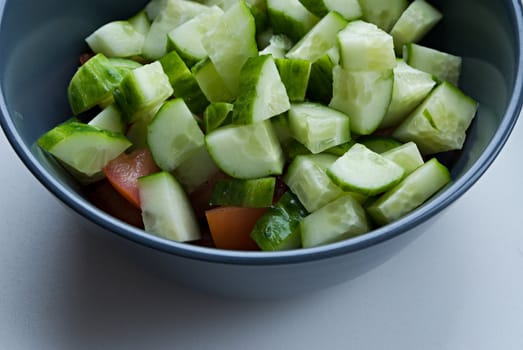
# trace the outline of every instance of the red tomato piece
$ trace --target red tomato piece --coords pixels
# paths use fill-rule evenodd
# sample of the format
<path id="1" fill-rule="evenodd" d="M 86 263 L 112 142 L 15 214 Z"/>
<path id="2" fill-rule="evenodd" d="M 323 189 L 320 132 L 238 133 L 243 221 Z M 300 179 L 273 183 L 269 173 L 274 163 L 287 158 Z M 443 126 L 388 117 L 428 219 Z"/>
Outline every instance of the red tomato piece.
<path id="1" fill-rule="evenodd" d="M 108 180 L 117 191 L 133 205 L 137 208 L 140 208 L 140 202 L 138 186 L 138 178 L 147 175 L 160 171 L 158 167 L 155 163 L 148 149 L 137 149 L 128 154 L 124 153 L 111 161 L 104 167 L 103 171 Z"/>
<path id="2" fill-rule="evenodd" d="M 224 207 L 219 207 L 205 212 L 212 238 L 217 248 L 233 250 L 260 250 L 255 242 L 250 236 L 251 231 L 258 220 L 269 208 Z"/>

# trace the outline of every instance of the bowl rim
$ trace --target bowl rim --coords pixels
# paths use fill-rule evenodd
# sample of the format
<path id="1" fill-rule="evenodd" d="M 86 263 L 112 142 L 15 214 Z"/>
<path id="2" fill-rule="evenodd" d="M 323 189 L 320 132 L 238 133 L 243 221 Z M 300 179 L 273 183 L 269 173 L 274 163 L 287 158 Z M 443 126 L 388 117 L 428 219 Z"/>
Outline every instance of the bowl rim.
<path id="1" fill-rule="evenodd" d="M 9 115 L 3 87 L 0 85 L 0 124 L 10 144 L 20 159 L 41 184 L 68 207 L 99 226 L 122 237 L 146 247 L 166 253 L 190 259 L 217 263 L 239 265 L 271 265 L 305 263 L 355 252 L 381 243 L 409 231 L 422 223 L 435 216 L 465 193 L 483 174 L 490 166 L 503 148 L 517 121 L 523 105 L 523 4 L 518 0 L 505 0 L 510 6 L 513 14 L 514 30 L 518 44 L 517 51 L 516 74 L 512 94 L 499 127 L 482 154 L 466 173 L 443 190 L 447 195 L 439 195 L 404 217 L 386 226 L 374 230 L 364 235 L 317 247 L 277 252 L 248 252 L 216 249 L 172 241 L 153 235 L 113 217 L 90 203 L 83 197 L 68 190 L 66 186 L 53 177 L 40 163 L 29 147 L 24 142 Z M 6 0 L 0 2 L 0 24 L 2 22 Z"/>

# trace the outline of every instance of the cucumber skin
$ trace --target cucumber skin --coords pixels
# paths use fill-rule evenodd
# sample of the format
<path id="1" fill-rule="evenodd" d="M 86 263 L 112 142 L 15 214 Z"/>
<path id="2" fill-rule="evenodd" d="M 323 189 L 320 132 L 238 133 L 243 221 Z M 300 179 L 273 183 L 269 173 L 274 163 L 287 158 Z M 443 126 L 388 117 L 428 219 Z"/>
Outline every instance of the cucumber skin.
<path id="1" fill-rule="evenodd" d="M 279 251 L 283 250 L 296 249 L 301 247 L 301 239 L 299 229 L 299 224 L 304 217 L 308 214 L 306 210 L 292 192 L 285 192 L 276 204 L 271 207 L 256 223 L 251 233 L 251 237 L 263 251 Z"/>
<path id="2" fill-rule="evenodd" d="M 233 179 L 226 179 L 217 181 L 212 191 L 210 202 L 211 206 L 219 205 L 220 206 L 236 206 L 254 208 L 264 208 L 272 206 L 276 182 L 274 177 L 266 177 L 268 178 L 263 178 L 247 180 Z"/>
<path id="3" fill-rule="evenodd" d="M 171 51 L 159 60 L 165 72 L 168 77 L 175 96 L 183 99 L 191 111 L 196 114 L 201 114 L 210 103 L 207 99 L 193 75 L 191 71 L 176 51 Z"/>
<path id="4" fill-rule="evenodd" d="M 111 160 L 123 152 L 131 146 L 131 142 L 122 134 L 113 132 L 79 122 L 73 119 L 59 125 L 42 135 L 37 141 L 37 145 L 45 151 L 52 155 L 66 166 L 67 170 L 82 183 L 88 183 L 99 180 L 102 176 L 102 168 Z M 68 149 L 72 148 L 70 142 L 74 142 L 69 138 L 75 135 L 92 135 L 98 137 L 103 137 L 107 140 L 111 140 L 111 148 L 105 148 L 105 157 L 110 150 L 113 155 L 110 159 L 105 159 L 105 164 L 99 164 L 99 168 L 92 168 L 88 169 L 77 162 L 76 156 L 83 156 L 84 159 L 86 154 L 70 153 L 74 151 L 67 150 L 65 155 L 61 149 L 62 142 L 69 142 Z M 98 138 L 98 149 L 102 144 Z M 87 164 L 92 166 L 94 164 Z"/>
<path id="5" fill-rule="evenodd" d="M 275 34 L 283 34 L 290 38 L 292 41 L 296 42 L 302 38 L 319 20 L 316 16 L 311 13 L 303 6 L 303 15 L 308 14 L 307 21 L 300 22 L 285 12 L 274 10 L 269 2 L 267 11 L 268 13 L 269 22 Z M 283 0 L 272 0 L 280 3 Z M 295 2 L 292 0 L 288 2 Z"/>
<path id="6" fill-rule="evenodd" d="M 276 64 L 282 81 L 285 86 L 290 102 L 299 102 L 304 101 L 306 94 L 311 71 L 311 62 L 307 60 L 282 58 L 284 59 L 275 59 Z"/>
<path id="7" fill-rule="evenodd" d="M 114 88 L 113 95 L 115 103 L 122 113 L 122 116 L 126 122 L 131 123 L 147 116 L 151 113 L 172 95 L 173 91 L 168 78 L 159 62 L 155 62 L 136 69 L 124 77 L 118 86 Z M 148 85 L 144 88 L 154 88 L 158 89 L 154 95 L 154 99 L 149 99 L 144 94 L 143 87 L 138 84 L 135 74 L 139 70 L 146 70 L 151 76 L 155 74 L 154 79 L 149 78 Z M 155 80 L 153 85 L 150 80 Z"/>
<path id="8" fill-rule="evenodd" d="M 260 74 L 265 64 L 271 59 L 272 55 L 264 55 L 248 59 L 241 70 L 240 77 L 244 78 L 240 80 L 238 92 L 239 90 L 238 96 L 234 104 L 232 115 L 232 122 L 235 124 L 248 124 L 253 123 L 252 116 L 254 113 L 255 98 L 258 96 L 257 91 L 257 85 Z M 251 79 L 245 79 L 245 77 L 249 77 Z"/>
<path id="9" fill-rule="evenodd" d="M 191 69 L 191 71 L 202 91 L 206 97 L 211 103 L 218 102 L 233 102 L 234 97 L 217 71 L 213 63 L 210 59 L 207 58 L 194 65 Z"/>
<path id="10" fill-rule="evenodd" d="M 107 57 L 102 54 L 98 54 L 91 58 L 75 72 L 69 84 L 67 92 L 70 106 L 74 115 L 84 112 L 95 106 L 106 98 L 110 96 L 114 88 L 119 85 L 123 77 L 119 72 L 110 62 Z"/>
<path id="11" fill-rule="evenodd" d="M 230 124 L 232 121 L 231 113 L 233 109 L 233 104 L 228 103 L 224 102 L 216 102 L 210 104 L 206 109 L 203 116 L 204 128 L 206 134 L 210 133 L 220 127 L 220 126 Z"/>
<path id="12" fill-rule="evenodd" d="M 273 100 L 266 101 L 269 106 L 264 106 L 267 112 L 260 116 L 264 119 L 254 119 L 255 114 L 260 114 L 255 110 L 260 96 L 259 91 L 259 83 L 263 78 L 262 73 L 267 67 L 275 73 L 274 78 L 279 79 L 278 86 L 271 86 L 273 92 L 277 89 L 281 88 L 281 92 L 286 95 L 285 87 L 280 77 L 274 60 L 272 55 L 263 55 L 254 57 L 248 59 L 242 68 L 240 76 L 239 93 L 234 105 L 232 116 L 232 122 L 239 125 L 244 124 L 249 124 L 262 121 L 285 112 L 290 108 L 290 104 L 288 96 L 281 97 L 286 101 L 278 103 L 271 103 Z"/>

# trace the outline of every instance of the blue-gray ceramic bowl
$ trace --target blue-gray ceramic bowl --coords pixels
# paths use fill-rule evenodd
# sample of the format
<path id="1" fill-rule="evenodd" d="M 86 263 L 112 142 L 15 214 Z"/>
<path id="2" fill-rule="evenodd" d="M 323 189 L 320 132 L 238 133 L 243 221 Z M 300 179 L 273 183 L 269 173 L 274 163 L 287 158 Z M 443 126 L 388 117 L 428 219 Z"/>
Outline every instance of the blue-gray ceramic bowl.
<path id="1" fill-rule="evenodd" d="M 111 20 L 125 18 L 144 6 L 145 0 L 78 1 L 74 0 L 1 0 L 0 5 L 0 122 L 12 146 L 27 167 L 46 188 L 73 210 L 111 232 L 134 242 L 140 258 L 172 273 L 176 281 L 217 293 L 251 296 L 288 295 L 328 286 L 354 277 L 382 263 L 415 237 L 439 213 L 455 201 L 478 180 L 494 160 L 507 140 L 521 109 L 522 69 L 522 40 L 523 26 L 522 7 L 519 0 L 435 0 L 431 2 L 445 13 L 444 19 L 427 39 L 428 43 L 436 48 L 462 56 L 464 61 L 461 85 L 464 91 L 480 102 L 478 113 L 472 126 L 464 149 L 452 159 L 452 183 L 431 200 L 411 214 L 394 223 L 357 238 L 316 248 L 275 253 L 225 251 L 163 240 L 126 224 L 98 209 L 87 200 L 81 188 L 62 169 L 41 156 L 33 146 L 37 138 L 70 115 L 65 89 L 77 65 L 77 57 L 86 50 L 83 38 L 99 26 Z"/>

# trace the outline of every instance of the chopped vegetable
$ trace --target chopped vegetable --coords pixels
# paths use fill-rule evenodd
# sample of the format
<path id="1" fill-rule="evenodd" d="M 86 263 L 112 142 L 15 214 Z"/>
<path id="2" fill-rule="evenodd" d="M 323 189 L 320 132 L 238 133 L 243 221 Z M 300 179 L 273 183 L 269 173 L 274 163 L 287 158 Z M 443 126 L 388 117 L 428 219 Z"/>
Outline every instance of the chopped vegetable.
<path id="1" fill-rule="evenodd" d="M 138 186 L 138 178 L 160 171 L 158 167 L 155 163 L 148 149 L 137 149 L 128 154 L 124 153 L 109 162 L 103 169 L 104 174 L 116 190 L 135 207 L 140 208 L 140 202 Z"/>
<path id="2" fill-rule="evenodd" d="M 461 149 L 479 104 L 458 87 L 463 62 L 461 57 L 426 46 L 424 36 L 442 20 L 443 14 L 426 0 L 164 0 L 153 0 L 130 18 L 115 19 L 93 31 L 86 39 L 92 50 L 80 56 L 82 65 L 72 77 L 67 92 L 73 116 L 38 139 L 38 145 L 62 164 L 82 183 L 89 183 L 87 192 L 98 207 L 161 238 L 224 249 L 273 251 L 313 247 L 359 236 L 407 215 L 430 199 L 450 181 L 450 171 L 433 156 L 441 152 Z"/>
<path id="3" fill-rule="evenodd" d="M 258 220 L 267 210 L 267 208 L 224 207 L 207 210 L 205 213 L 212 237 L 217 248 L 221 249 L 240 250 L 259 250 L 258 246 L 250 236 L 251 231 Z"/>

